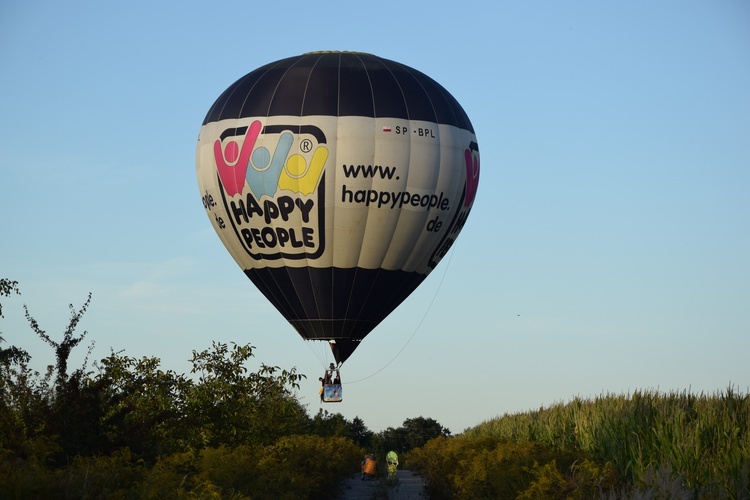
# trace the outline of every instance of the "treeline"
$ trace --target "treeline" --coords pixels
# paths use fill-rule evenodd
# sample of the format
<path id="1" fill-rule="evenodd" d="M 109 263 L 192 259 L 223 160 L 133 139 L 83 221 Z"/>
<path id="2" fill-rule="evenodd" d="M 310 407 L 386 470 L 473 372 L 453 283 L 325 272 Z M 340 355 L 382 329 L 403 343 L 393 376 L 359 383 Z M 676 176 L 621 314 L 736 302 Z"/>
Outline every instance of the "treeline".
<path id="1" fill-rule="evenodd" d="M 31 356 L 20 346 L 8 346 L 0 336 L 0 490 L 3 498 L 246 498 L 263 499 L 292 498 L 330 498 L 343 478 L 357 471 L 364 452 L 373 452 L 382 456 L 390 449 L 403 451 L 449 432 L 432 419 L 419 418 L 406 420 L 403 427 L 373 434 L 357 416 L 352 420 L 321 410 L 312 418 L 295 395 L 304 374 L 263 364 L 251 371 L 254 346 L 214 343 L 208 349 L 192 352 L 190 375 L 162 368 L 158 357 L 133 358 L 119 351 L 70 371 L 68 364 L 71 352 L 82 343 L 88 332 L 78 334 L 75 329 L 91 302 L 91 294 L 80 309 L 70 306 L 71 318 L 60 339 L 44 331 L 26 308 L 30 329 L 54 350 L 55 362 L 42 374 L 30 368 Z M 3 279 L 0 283 L 0 297 L 19 292 L 18 283 Z"/>
<path id="2" fill-rule="evenodd" d="M 531 412 L 504 416 L 484 423 L 452 439 L 437 439 L 408 454 L 408 466 L 424 474 L 432 498 L 647 498 L 750 499 L 750 394 L 741 394 L 730 387 L 713 395 L 649 391 L 637 391 L 629 395 L 608 395 L 592 399 L 580 399 Z"/>
<path id="3" fill-rule="evenodd" d="M 372 433 L 360 418 L 349 419 L 321 410 L 311 417 L 295 395 L 304 374 L 260 363 L 253 370 L 254 346 L 214 343 L 208 349 L 192 351 L 190 374 L 180 374 L 163 367 L 156 357 L 134 358 L 119 352 L 72 370 L 67 365 L 72 351 L 79 347 L 88 334 L 75 331 L 91 300 L 91 295 L 80 309 L 70 306 L 71 318 L 61 337 L 47 334 L 26 308 L 30 330 L 53 349 L 55 362 L 42 374 L 30 368 L 31 356 L 20 346 L 8 345 L 0 336 L 0 495 L 4 498 L 333 498 L 342 479 L 358 470 L 363 453 L 371 452 L 382 458 L 388 450 L 397 450 L 405 466 L 424 475 L 430 498 L 557 498 L 564 499 L 615 498 L 750 498 L 750 396 L 729 388 L 713 395 L 646 391 L 584 399 L 494 419 L 456 436 L 431 418 L 408 418 L 401 427 Z M 18 283 L 0 278 L 0 298 L 19 293 Z"/>

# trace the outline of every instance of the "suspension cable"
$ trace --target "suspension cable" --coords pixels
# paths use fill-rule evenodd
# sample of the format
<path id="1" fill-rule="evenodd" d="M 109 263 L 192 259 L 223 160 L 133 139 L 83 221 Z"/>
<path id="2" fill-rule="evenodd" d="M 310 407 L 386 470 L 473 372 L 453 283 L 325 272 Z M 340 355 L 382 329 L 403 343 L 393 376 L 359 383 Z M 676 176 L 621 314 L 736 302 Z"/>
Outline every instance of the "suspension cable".
<path id="1" fill-rule="evenodd" d="M 382 371 L 395 361 L 401 354 L 412 340 L 421 327 L 425 320 L 436 299 L 451 263 L 455 247 L 455 241 L 451 247 L 449 258 L 435 293 L 422 318 L 407 341 L 394 356 L 394 357 L 379 369 L 366 377 L 350 382 L 345 382 L 341 385 L 348 385 L 361 382 L 373 377 Z"/>

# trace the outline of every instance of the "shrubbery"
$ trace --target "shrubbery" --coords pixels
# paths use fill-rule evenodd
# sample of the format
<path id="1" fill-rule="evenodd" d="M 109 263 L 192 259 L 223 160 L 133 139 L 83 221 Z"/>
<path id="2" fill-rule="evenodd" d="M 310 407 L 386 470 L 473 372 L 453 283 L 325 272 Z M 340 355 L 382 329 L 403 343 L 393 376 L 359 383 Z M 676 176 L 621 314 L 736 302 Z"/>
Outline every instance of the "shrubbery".
<path id="1" fill-rule="evenodd" d="M 160 369 L 158 358 L 135 359 L 115 353 L 100 361 L 97 374 L 78 371 L 50 386 L 51 377 L 31 372 L 24 363 L 4 363 L 0 379 L 0 490 L 5 498 L 56 497 L 79 498 L 163 498 L 186 497 L 237 498 L 326 498 L 343 478 L 356 471 L 363 449 L 348 437 L 313 435 L 316 427 L 292 392 L 302 375 L 263 364 L 255 373 L 244 367 L 252 355 L 252 346 L 214 344 L 212 349 L 193 353 L 194 373 L 199 374 L 198 380 Z M 322 426 L 334 416 L 318 414 L 317 420 Z M 365 435 L 371 435 L 360 421 L 356 426 Z M 354 425 L 342 418 L 344 430 Z"/>
<path id="2" fill-rule="evenodd" d="M 480 499 L 513 498 L 593 498 L 592 494 L 600 488 L 615 486 L 616 478 L 611 465 L 598 465 L 585 453 L 562 452 L 540 443 L 523 440 L 502 440 L 491 436 L 472 438 L 438 438 L 430 441 L 424 447 L 413 450 L 407 456 L 408 467 L 418 471 L 426 478 L 429 495 L 435 499 L 464 498 Z"/>
<path id="3" fill-rule="evenodd" d="M 102 361 L 105 368 L 95 377 L 71 381 L 53 391 L 41 393 L 42 383 L 26 386 L 32 396 L 24 399 L 14 396 L 5 383 L 0 414 L 0 490 L 5 498 L 59 497 L 78 498 L 168 498 L 178 497 L 251 498 L 326 498 L 344 477 L 355 471 L 363 450 L 349 438 L 298 434 L 312 431 L 311 421 L 283 384 L 291 374 L 265 369 L 227 384 L 223 396 L 216 378 L 212 386 L 217 396 L 212 400 L 205 396 L 200 382 L 193 384 L 175 374 L 158 370 L 155 360 L 135 360 L 114 355 Z M 6 372 L 15 389 L 23 383 Z M 87 430 L 89 438 L 76 441 Z"/>
<path id="4" fill-rule="evenodd" d="M 121 449 L 110 455 L 86 457 L 72 457 L 69 464 L 56 468 L 44 467 L 33 461 L 0 461 L 0 487 L 4 498 L 194 498 L 247 498 L 260 499 L 305 498 L 329 498 L 341 480 L 355 471 L 362 450 L 346 438 L 328 438 L 306 435 L 296 435 L 282 438 L 272 445 L 239 445 L 232 447 L 225 446 L 171 454 L 159 458 L 153 466 L 147 466 L 143 461 L 135 459 L 127 449 Z"/>
<path id="5" fill-rule="evenodd" d="M 725 392 L 711 396 L 682 393 L 661 394 L 653 392 L 637 392 L 630 396 L 608 396 L 589 401 L 580 399 L 531 412 L 505 416 L 485 423 L 452 439 L 435 439 L 406 455 L 408 466 L 421 472 L 427 480 L 430 493 L 435 498 L 595 498 L 602 495 L 618 498 L 645 497 L 654 498 L 750 498 L 750 395 L 739 394 L 730 388 Z"/>
<path id="6" fill-rule="evenodd" d="M 295 395 L 303 374 L 263 364 L 253 370 L 248 369 L 254 355 L 252 345 L 213 343 L 210 349 L 192 352 L 192 372 L 189 376 L 161 368 L 159 358 L 134 358 L 114 352 L 88 369 L 86 364 L 68 374 L 68 356 L 87 334 L 75 335 L 75 328 L 90 303 L 91 295 L 81 309 L 71 307 L 71 320 L 59 342 L 42 330 L 26 308 L 27 318 L 34 333 L 55 349 L 56 364 L 43 375 L 29 368 L 30 356 L 22 349 L 0 345 L 0 488 L 3 498 L 265 498 L 328 498 L 343 478 L 356 471 L 364 449 L 352 439 L 369 439 L 372 435 L 361 420 L 350 422 L 340 416 L 321 413 L 312 420 Z M 17 283 L 0 279 L 0 297 L 18 293 Z"/>

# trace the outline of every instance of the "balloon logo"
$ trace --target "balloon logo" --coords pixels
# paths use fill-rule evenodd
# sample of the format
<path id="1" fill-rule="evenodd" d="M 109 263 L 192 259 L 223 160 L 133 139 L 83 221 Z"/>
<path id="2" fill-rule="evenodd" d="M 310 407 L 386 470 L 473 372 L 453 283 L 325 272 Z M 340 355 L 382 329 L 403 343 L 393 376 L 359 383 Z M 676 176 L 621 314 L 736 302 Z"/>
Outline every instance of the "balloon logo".
<path id="1" fill-rule="evenodd" d="M 211 107 L 201 127 L 196 152 L 196 172 L 204 207 L 221 241 L 247 276 L 305 340 L 331 341 L 339 365 L 360 345 L 361 340 L 414 291 L 448 251 L 467 220 L 477 192 L 480 169 L 478 144 L 471 122 L 457 101 L 437 82 L 409 66 L 368 54 L 347 52 L 314 52 L 277 61 L 254 70 L 230 86 Z"/>

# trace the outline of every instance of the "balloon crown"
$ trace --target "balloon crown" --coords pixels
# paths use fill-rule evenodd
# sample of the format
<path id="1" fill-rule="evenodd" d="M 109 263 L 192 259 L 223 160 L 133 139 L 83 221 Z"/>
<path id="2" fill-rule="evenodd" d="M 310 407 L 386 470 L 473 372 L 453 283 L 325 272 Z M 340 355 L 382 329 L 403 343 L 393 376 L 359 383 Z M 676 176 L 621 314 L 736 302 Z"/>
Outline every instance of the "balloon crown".
<path id="1" fill-rule="evenodd" d="M 350 51 L 328 50 L 322 50 L 318 51 L 312 51 L 303 53 L 303 55 L 322 54 L 355 54 L 378 57 L 370 53 L 359 51 Z"/>

